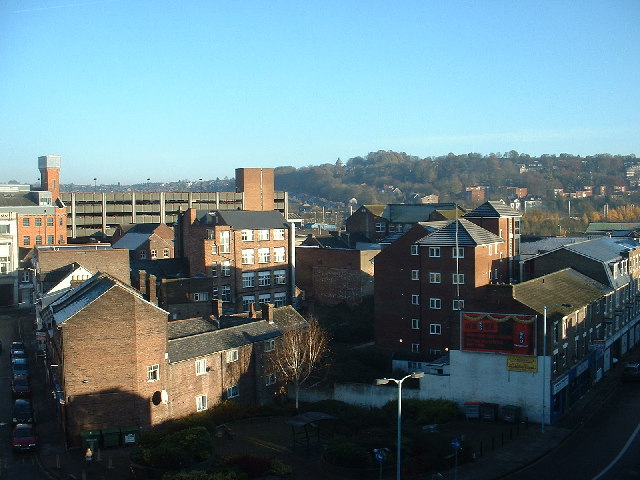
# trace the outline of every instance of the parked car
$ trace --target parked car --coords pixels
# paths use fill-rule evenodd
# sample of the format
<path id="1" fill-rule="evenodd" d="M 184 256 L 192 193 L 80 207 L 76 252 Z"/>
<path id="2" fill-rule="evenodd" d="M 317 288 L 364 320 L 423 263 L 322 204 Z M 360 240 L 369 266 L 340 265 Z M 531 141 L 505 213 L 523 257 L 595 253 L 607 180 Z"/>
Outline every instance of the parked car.
<path id="1" fill-rule="evenodd" d="M 21 350 L 26 351 L 25 345 L 24 342 L 20 341 L 13 341 L 11 344 L 11 352 L 13 352 L 15 350 Z"/>
<path id="2" fill-rule="evenodd" d="M 16 349 L 12 349 L 10 353 L 10 357 L 11 359 L 16 358 L 26 358 L 27 356 L 26 351 L 24 350 Z"/>
<path id="3" fill-rule="evenodd" d="M 28 375 L 28 363 L 26 358 L 15 358 L 11 360 L 12 368 L 12 372 L 13 376 L 22 375 Z"/>
<path id="4" fill-rule="evenodd" d="M 14 427 L 12 437 L 12 446 L 15 451 L 25 451 L 34 450 L 37 446 L 37 438 L 35 434 L 33 425 L 23 423 L 19 423 Z"/>
<path id="5" fill-rule="evenodd" d="M 12 393 L 14 397 L 19 398 L 27 397 L 31 396 L 31 391 L 30 386 L 29 379 L 27 375 L 17 375 L 13 377 L 12 384 Z"/>
<path id="6" fill-rule="evenodd" d="M 623 381 L 640 381 L 640 363 L 626 363 L 623 367 L 622 377 Z"/>
<path id="7" fill-rule="evenodd" d="M 12 420 L 14 424 L 24 423 L 28 423 L 30 424 L 34 422 L 32 405 L 30 401 L 25 399 L 15 399 L 13 407 L 13 416 Z"/>

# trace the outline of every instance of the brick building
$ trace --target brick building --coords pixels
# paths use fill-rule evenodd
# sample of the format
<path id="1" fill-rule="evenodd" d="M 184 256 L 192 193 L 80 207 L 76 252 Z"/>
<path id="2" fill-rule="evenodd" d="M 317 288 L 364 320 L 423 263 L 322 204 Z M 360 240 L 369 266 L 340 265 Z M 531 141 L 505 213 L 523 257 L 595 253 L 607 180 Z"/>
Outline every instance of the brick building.
<path id="1" fill-rule="evenodd" d="M 232 312 L 247 312 L 252 303 L 273 303 L 277 306 L 291 304 L 294 297 L 295 269 L 294 230 L 279 211 L 217 211 L 188 209 L 181 217 L 176 230 L 176 246 L 180 255 L 188 260 L 190 276 L 204 276 L 212 279 L 212 288 L 207 292 L 186 292 L 194 297 L 194 301 L 207 301 L 211 299 L 219 299 L 225 302 L 225 310 Z M 173 288 L 182 288 L 179 283 L 173 282 Z"/>
<path id="2" fill-rule="evenodd" d="M 164 224 L 150 223 L 146 224 L 133 224 L 126 226 L 118 226 L 111 240 L 112 246 L 117 249 L 122 248 L 128 249 L 133 260 L 147 260 L 169 259 L 174 258 L 175 254 L 174 247 L 174 233 L 172 228 Z"/>
<path id="3" fill-rule="evenodd" d="M 227 398 L 252 403 L 269 401 L 279 388 L 276 376 L 266 366 L 263 355 L 277 348 L 277 340 L 284 329 L 305 327 L 306 321 L 291 307 L 276 308 L 264 304 L 262 312 L 245 315 L 223 316 L 221 302 L 216 302 L 217 314 L 209 318 L 196 318 L 172 322 L 167 322 L 167 312 L 146 300 L 140 292 L 106 274 L 97 274 L 46 308 L 42 315 L 50 333 L 49 352 L 49 371 L 68 445 L 78 445 L 80 431 L 122 427 L 147 427 L 204 410 Z"/>

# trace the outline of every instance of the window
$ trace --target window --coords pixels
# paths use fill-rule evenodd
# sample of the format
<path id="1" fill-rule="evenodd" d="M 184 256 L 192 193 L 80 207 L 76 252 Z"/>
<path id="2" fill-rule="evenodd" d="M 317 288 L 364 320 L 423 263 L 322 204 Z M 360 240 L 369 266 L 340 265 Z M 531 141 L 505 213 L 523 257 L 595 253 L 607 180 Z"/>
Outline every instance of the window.
<path id="1" fill-rule="evenodd" d="M 258 297 L 258 302 L 259 304 L 263 304 L 270 303 L 271 301 L 271 295 L 269 294 L 260 294 Z"/>
<path id="2" fill-rule="evenodd" d="M 269 271 L 261 271 L 259 272 L 258 273 L 258 285 L 262 287 L 271 285 L 271 272 Z"/>
<path id="3" fill-rule="evenodd" d="M 214 255 L 218 253 L 218 248 L 217 244 L 213 243 L 212 245 L 211 243 L 211 254 Z"/>
<path id="4" fill-rule="evenodd" d="M 59 225 L 62 226 L 63 224 L 63 217 L 60 217 L 59 220 Z"/>
<path id="5" fill-rule="evenodd" d="M 411 245 L 411 255 L 418 255 L 419 253 L 419 246 L 417 245 Z"/>
<path id="6" fill-rule="evenodd" d="M 143 260 L 146 259 L 147 255 L 146 256 L 146 252 L 145 250 L 141 250 L 139 253 L 139 258 Z"/>
<path id="7" fill-rule="evenodd" d="M 54 235 L 47 235 L 47 245 L 54 245 L 55 241 L 55 239 Z"/>
<path id="8" fill-rule="evenodd" d="M 430 298 L 429 304 L 429 308 L 432 309 L 441 309 L 441 299 L 439 298 Z"/>
<path id="9" fill-rule="evenodd" d="M 23 236 L 23 245 L 27 246 L 30 245 L 30 236 Z"/>
<path id="10" fill-rule="evenodd" d="M 168 248 L 164 248 L 163 251 L 163 258 L 169 258 L 170 252 Z"/>
<path id="11" fill-rule="evenodd" d="M 284 263 L 286 260 L 285 252 L 285 248 L 283 247 L 275 247 L 274 250 L 274 262 L 279 263 Z"/>
<path id="12" fill-rule="evenodd" d="M 412 270 L 411 273 L 411 279 L 414 280 L 419 280 L 419 270 Z"/>
<path id="13" fill-rule="evenodd" d="M 413 319 L 411 319 L 411 328 L 414 329 L 420 329 L 420 320 L 415 318 Z"/>
<path id="14" fill-rule="evenodd" d="M 429 257 L 434 258 L 439 258 L 440 256 L 440 247 L 429 247 L 428 254 Z"/>
<path id="15" fill-rule="evenodd" d="M 236 384 L 227 388 L 227 398 L 231 398 L 238 397 L 239 395 L 239 388 L 237 384 Z"/>
<path id="16" fill-rule="evenodd" d="M 195 365 L 196 375 L 202 375 L 206 373 L 207 372 L 206 367 L 206 359 L 199 359 L 195 361 Z"/>
<path id="17" fill-rule="evenodd" d="M 491 256 L 493 255 L 493 244 L 489 244 L 488 247 L 488 255 Z"/>
<path id="18" fill-rule="evenodd" d="M 36 235 L 35 240 L 35 244 L 38 245 L 42 245 L 42 236 L 40 235 Z"/>
<path id="19" fill-rule="evenodd" d="M 434 323 L 429 325 L 429 333 L 432 335 L 441 335 L 442 331 L 441 330 L 441 324 Z"/>
<path id="20" fill-rule="evenodd" d="M 193 294 L 193 301 L 196 302 L 200 302 L 207 301 L 209 300 L 209 296 L 208 292 L 196 292 L 194 293 Z"/>
<path id="21" fill-rule="evenodd" d="M 52 217 L 47 217 L 46 220 L 47 226 L 53 226 L 54 224 L 54 218 Z"/>
<path id="22" fill-rule="evenodd" d="M 220 232 L 220 249 L 221 253 L 230 253 L 230 232 L 227 230 Z"/>
<path id="23" fill-rule="evenodd" d="M 254 264 L 254 250 L 252 249 L 242 249 L 242 264 L 248 265 L 250 264 Z"/>
<path id="24" fill-rule="evenodd" d="M 412 343 L 411 347 L 411 351 L 414 353 L 416 353 L 420 352 L 420 344 L 418 343 Z"/>
<path id="25" fill-rule="evenodd" d="M 157 259 L 157 250 L 155 249 L 151 249 L 151 259 Z"/>
<path id="26" fill-rule="evenodd" d="M 237 349 L 235 349 L 227 351 L 226 355 L 226 359 L 227 363 L 231 363 L 237 361 L 239 357 Z"/>
<path id="27" fill-rule="evenodd" d="M 258 230 L 258 240 L 261 241 L 265 241 L 269 240 L 269 230 L 267 229 L 260 229 L 262 230 Z"/>
<path id="28" fill-rule="evenodd" d="M 452 250 L 452 257 L 455 258 L 464 258 L 464 247 L 453 247 Z"/>
<path id="29" fill-rule="evenodd" d="M 419 305 L 419 301 L 420 297 L 418 294 L 412 294 L 411 299 L 411 303 L 414 305 Z"/>
<path id="30" fill-rule="evenodd" d="M 41 226 L 42 224 L 42 219 L 40 218 L 35 218 L 35 226 Z"/>
<path id="31" fill-rule="evenodd" d="M 23 218 L 22 221 L 22 225 L 25 226 L 30 226 L 30 219 L 28 218 Z"/>
<path id="32" fill-rule="evenodd" d="M 375 231 L 379 233 L 384 232 L 386 231 L 386 227 L 384 223 L 382 222 L 377 222 L 375 226 Z"/>
<path id="33" fill-rule="evenodd" d="M 212 262 L 211 269 L 211 276 L 213 277 L 217 277 L 218 275 L 218 266 L 217 262 Z"/>
<path id="34" fill-rule="evenodd" d="M 464 308 L 464 300 L 460 299 L 455 299 L 453 300 L 452 309 L 455 310 L 463 310 Z"/>
<path id="35" fill-rule="evenodd" d="M 430 272 L 429 275 L 429 283 L 441 283 L 441 276 L 440 272 Z"/>
<path id="36" fill-rule="evenodd" d="M 225 277 L 229 277 L 231 272 L 231 262 L 227 260 L 221 262 L 221 276 Z"/>
<path id="37" fill-rule="evenodd" d="M 221 288 L 221 300 L 223 301 L 230 302 L 231 300 L 231 286 L 229 285 L 223 285 Z"/>
<path id="38" fill-rule="evenodd" d="M 10 232 L 10 226 L 5 224 L 1 224 L 3 225 L 0 225 L 0 234 L 9 234 Z"/>
<path id="39" fill-rule="evenodd" d="M 269 386 L 275 384 L 277 379 L 276 380 L 276 375 L 275 373 L 271 373 L 265 377 L 265 386 Z"/>
<path id="40" fill-rule="evenodd" d="M 274 303 L 275 307 L 280 307 L 285 306 L 286 302 L 286 292 L 276 292 L 274 295 Z"/>
<path id="41" fill-rule="evenodd" d="M 261 263 L 269 263 L 270 261 L 270 250 L 267 246 L 266 248 L 259 248 L 258 251 L 258 262 Z"/>
<path id="42" fill-rule="evenodd" d="M 248 273 L 242 273 L 243 288 L 253 288 L 255 285 L 255 275 L 252 271 Z"/>
<path id="43" fill-rule="evenodd" d="M 218 287 L 212 287 L 212 298 L 217 299 L 219 298 L 219 291 Z"/>
<path id="44" fill-rule="evenodd" d="M 196 397 L 196 407 L 198 412 L 207 410 L 207 395 L 200 395 Z"/>
<path id="45" fill-rule="evenodd" d="M 31 281 L 31 274 L 29 270 L 23 270 L 21 273 L 21 282 L 23 283 L 27 283 Z M 4 261 L 8 261 L 8 257 L 7 259 Z"/>
<path id="46" fill-rule="evenodd" d="M 255 296 L 253 295 L 246 295 L 242 297 L 243 309 L 244 313 L 249 311 L 252 304 L 255 303 Z"/>
<path id="47" fill-rule="evenodd" d="M 253 241 L 254 239 L 254 234 L 253 230 L 251 230 L 245 229 L 241 231 L 241 235 L 242 241 Z"/>
<path id="48" fill-rule="evenodd" d="M 272 273 L 274 273 L 274 283 L 277 285 L 281 285 L 286 284 L 286 271 L 284 270 L 276 270 Z"/>
<path id="49" fill-rule="evenodd" d="M 465 274 L 458 273 L 454 273 L 453 275 L 452 273 L 452 283 L 455 284 L 464 284 L 465 282 Z"/>
<path id="50" fill-rule="evenodd" d="M 273 232 L 273 240 L 284 240 L 285 238 L 285 229 L 275 229 Z"/>
<path id="51" fill-rule="evenodd" d="M 268 339 L 270 340 L 265 340 L 264 345 L 264 351 L 267 352 L 274 351 L 275 349 L 275 339 Z"/>
<path id="52" fill-rule="evenodd" d="M 155 364 L 147 367 L 147 381 L 150 382 L 154 382 L 159 380 L 159 364 Z"/>
<path id="53" fill-rule="evenodd" d="M 57 243 L 62 244 L 64 243 L 64 237 L 61 233 L 61 235 L 59 235 L 59 242 Z"/>

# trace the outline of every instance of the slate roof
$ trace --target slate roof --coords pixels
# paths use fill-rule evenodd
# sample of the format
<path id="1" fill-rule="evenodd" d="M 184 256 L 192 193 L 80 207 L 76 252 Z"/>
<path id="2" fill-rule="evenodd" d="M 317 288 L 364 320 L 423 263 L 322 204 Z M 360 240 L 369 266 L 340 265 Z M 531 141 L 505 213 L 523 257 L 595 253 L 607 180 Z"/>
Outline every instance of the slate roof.
<path id="1" fill-rule="evenodd" d="M 389 204 L 385 210 L 382 216 L 393 223 L 415 223 L 423 221 L 428 221 L 434 212 L 439 211 L 449 210 L 455 215 L 456 204 L 452 203 L 439 203 L 435 204 Z"/>
<path id="2" fill-rule="evenodd" d="M 629 232 L 640 228 L 640 223 L 635 222 L 633 223 L 611 222 L 591 222 L 588 226 L 585 233 L 601 233 L 619 231 Z"/>
<path id="3" fill-rule="evenodd" d="M 192 359 L 262 341 L 280 336 L 286 330 L 307 325 L 303 317 L 291 306 L 273 308 L 274 322 L 270 323 L 262 319 L 261 312 L 258 312 L 255 320 L 246 317 L 247 323 L 200 333 L 192 333 L 204 327 L 201 319 L 196 320 L 193 328 L 186 325 L 178 327 L 189 336 L 171 338 L 168 343 L 169 361 L 173 363 Z"/>
<path id="4" fill-rule="evenodd" d="M 187 319 L 170 321 L 168 324 L 168 336 L 169 340 L 186 337 L 212 331 L 217 330 L 217 326 L 208 318 L 191 318 Z"/>
<path id="5" fill-rule="evenodd" d="M 386 204 L 371 204 L 369 205 L 363 205 L 363 209 L 364 208 L 373 214 L 373 215 L 381 217 L 382 216 L 384 211 L 387 206 Z"/>
<path id="6" fill-rule="evenodd" d="M 586 241 L 586 237 L 548 237 L 533 239 L 529 239 L 522 237 L 520 245 L 520 254 L 521 258 L 537 255 L 557 249 L 565 245 Z"/>
<path id="7" fill-rule="evenodd" d="M 521 213 L 510 207 L 504 201 L 501 200 L 497 201 L 488 201 L 463 216 L 473 218 L 487 218 L 510 217 L 520 217 Z"/>
<path id="8" fill-rule="evenodd" d="M 280 211 L 249 211 L 235 210 L 231 211 L 209 210 L 196 210 L 196 218 L 204 225 L 214 225 L 214 216 L 209 213 L 214 213 L 222 219 L 222 224 L 229 225 L 237 230 L 242 229 L 270 229 L 287 228 L 288 224 Z"/>
<path id="9" fill-rule="evenodd" d="M 113 244 L 113 248 L 121 248 L 131 250 L 135 250 L 141 246 L 145 241 L 147 241 L 153 232 L 143 233 L 129 231 L 118 240 L 118 241 Z"/>
<path id="10" fill-rule="evenodd" d="M 32 207 L 39 205 L 31 199 L 30 192 L 4 192 L 0 194 L 0 207 Z"/>
<path id="11" fill-rule="evenodd" d="M 638 248 L 638 243 L 631 239 L 625 238 L 618 238 L 603 237 L 592 239 L 582 242 L 563 246 L 563 249 L 577 253 L 601 262 L 614 262 L 622 259 L 622 253 L 631 250 Z"/>
<path id="12" fill-rule="evenodd" d="M 145 271 L 149 274 L 154 275 L 158 278 L 178 278 L 188 276 L 188 261 L 184 258 L 172 258 L 168 259 L 162 258 L 153 260 L 149 259 L 142 260 L 135 258 L 130 260 L 130 268 L 132 272 L 141 271 L 139 270 Z"/>
<path id="13" fill-rule="evenodd" d="M 60 282 L 80 266 L 76 261 L 72 263 L 50 271 L 43 274 L 42 277 L 42 283 L 49 286 L 56 285 Z"/>
<path id="14" fill-rule="evenodd" d="M 502 238 L 475 224 L 465 219 L 458 219 L 460 220 L 450 222 L 445 226 L 422 238 L 417 243 L 423 245 L 453 246 L 457 245 L 464 246 L 472 246 L 485 245 L 505 242 Z"/>
<path id="15" fill-rule="evenodd" d="M 128 234 L 129 233 L 141 233 L 151 235 L 162 223 L 136 223 L 134 224 L 126 224 L 120 225 L 120 227 L 124 233 Z"/>

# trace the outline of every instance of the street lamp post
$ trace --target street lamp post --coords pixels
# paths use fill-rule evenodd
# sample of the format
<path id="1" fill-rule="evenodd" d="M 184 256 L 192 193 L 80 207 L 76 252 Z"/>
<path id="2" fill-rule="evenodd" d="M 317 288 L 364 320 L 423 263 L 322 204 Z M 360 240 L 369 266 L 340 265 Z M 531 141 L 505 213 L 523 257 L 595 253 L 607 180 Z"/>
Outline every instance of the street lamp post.
<path id="1" fill-rule="evenodd" d="M 387 384 L 390 382 L 395 382 L 398 386 L 398 397 L 397 430 L 397 448 L 396 471 L 396 479 L 401 480 L 401 414 L 402 392 L 402 383 L 409 378 L 420 378 L 424 377 L 424 372 L 413 372 L 399 380 L 391 378 L 376 379 L 376 385 L 382 385 Z"/>
<path id="2" fill-rule="evenodd" d="M 546 373 L 547 329 L 547 309 L 559 306 L 566 307 L 571 307 L 571 304 L 555 304 L 553 305 L 545 305 L 543 308 L 543 338 L 542 361 L 542 404 L 541 427 L 541 433 L 545 433 L 545 420 L 546 398 Z"/>

